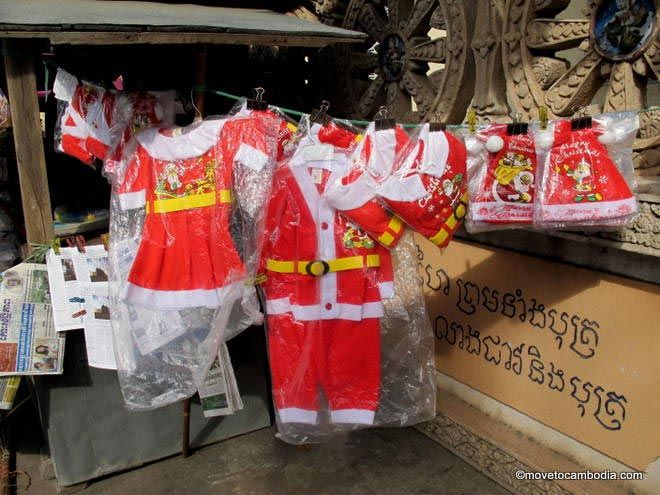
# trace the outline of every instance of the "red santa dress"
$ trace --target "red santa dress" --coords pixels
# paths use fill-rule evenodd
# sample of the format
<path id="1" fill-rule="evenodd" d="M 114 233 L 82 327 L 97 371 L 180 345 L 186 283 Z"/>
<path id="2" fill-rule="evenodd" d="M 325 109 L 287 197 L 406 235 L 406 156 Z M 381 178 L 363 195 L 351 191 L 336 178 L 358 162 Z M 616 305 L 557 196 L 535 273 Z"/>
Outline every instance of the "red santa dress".
<path id="1" fill-rule="evenodd" d="M 506 124 L 493 124 L 485 131 L 480 132 L 479 139 L 485 140 L 487 153 L 486 161 L 470 180 L 475 181 L 469 203 L 471 221 L 492 224 L 531 224 L 533 220 L 534 189 L 537 165 L 537 158 L 534 137 L 530 130 L 521 134 L 508 134 Z"/>
<path id="2" fill-rule="evenodd" d="M 610 157 L 607 148 L 601 141 L 605 136 L 606 129 L 595 122 L 590 127 L 573 130 L 570 120 L 555 121 L 552 144 L 546 155 L 543 169 L 542 190 L 536 212 L 536 220 L 542 226 L 545 222 L 552 223 L 584 225 L 605 224 L 626 218 L 635 213 L 637 208 L 636 199 L 629 185 Z"/>
<path id="3" fill-rule="evenodd" d="M 466 213 L 467 189 L 466 170 L 466 148 L 462 141 L 450 133 L 443 131 L 430 131 L 430 124 L 424 124 L 415 143 L 401 153 L 394 172 L 377 188 L 377 194 L 390 208 L 412 228 L 441 248 L 448 244 Z"/>
<path id="4" fill-rule="evenodd" d="M 221 304 L 224 294 L 231 283 L 241 283 L 247 274 L 229 232 L 230 212 L 232 197 L 232 163 L 241 156 L 251 159 L 255 168 L 261 167 L 268 159 L 266 143 L 261 138 L 265 130 L 256 123 L 248 132 L 242 127 L 243 137 L 223 135 L 226 119 L 216 119 L 194 124 L 188 128 L 150 128 L 137 135 L 137 147 L 129 160 L 117 189 L 119 204 L 122 209 L 147 208 L 141 242 L 126 283 L 125 298 L 128 302 L 152 309 L 173 310 L 199 306 L 216 307 Z M 231 143 L 232 149 L 227 149 L 227 143 Z"/>
<path id="5" fill-rule="evenodd" d="M 319 147 L 320 125 L 316 124 L 302 140 L 292 157 L 278 166 L 267 212 L 265 239 L 262 255 L 267 281 L 263 284 L 268 318 L 268 344 L 275 406 L 281 423 L 316 424 L 320 407 L 319 388 L 323 390 L 330 409 L 330 422 L 337 423 L 372 424 L 379 403 L 380 391 L 380 332 L 379 319 L 383 314 L 382 298 L 391 297 L 393 290 L 391 259 L 388 251 L 331 206 L 324 196 L 326 186 L 345 173 L 346 163 L 328 142 Z"/>

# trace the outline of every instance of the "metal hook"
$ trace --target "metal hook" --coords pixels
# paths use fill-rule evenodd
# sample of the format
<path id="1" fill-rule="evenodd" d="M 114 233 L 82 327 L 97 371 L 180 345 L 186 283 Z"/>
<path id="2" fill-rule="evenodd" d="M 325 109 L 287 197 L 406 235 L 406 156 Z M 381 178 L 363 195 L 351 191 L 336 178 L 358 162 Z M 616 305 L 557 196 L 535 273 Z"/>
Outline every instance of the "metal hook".
<path id="1" fill-rule="evenodd" d="M 202 114 L 200 110 L 196 105 L 195 103 L 194 94 L 195 88 L 192 88 L 190 93 L 190 97 L 191 103 L 195 111 L 195 116 L 194 121 L 197 121 L 202 119 L 203 118 Z"/>
<path id="2" fill-rule="evenodd" d="M 513 123 L 518 123 L 522 120 L 523 114 L 520 112 L 511 112 L 510 115 L 512 117 Z"/>

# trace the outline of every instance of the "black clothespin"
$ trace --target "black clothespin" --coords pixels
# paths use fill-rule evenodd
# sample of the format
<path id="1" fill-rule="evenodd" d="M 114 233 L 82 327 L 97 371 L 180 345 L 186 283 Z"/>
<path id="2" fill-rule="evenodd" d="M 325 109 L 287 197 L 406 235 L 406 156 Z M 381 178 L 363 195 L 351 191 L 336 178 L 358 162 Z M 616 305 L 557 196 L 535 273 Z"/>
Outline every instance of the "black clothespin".
<path id="1" fill-rule="evenodd" d="M 445 131 L 446 129 L 446 123 L 440 121 L 438 113 L 434 113 L 434 120 L 432 120 L 429 124 L 429 128 L 430 132 L 436 132 Z"/>
<path id="2" fill-rule="evenodd" d="M 268 109 L 268 104 L 263 98 L 265 91 L 263 87 L 257 87 L 253 89 L 255 97 L 247 100 L 247 108 L 250 110 L 264 111 Z"/>
<path id="3" fill-rule="evenodd" d="M 326 126 L 331 120 L 327 113 L 330 107 L 330 103 L 326 100 L 322 100 L 319 108 L 312 111 L 310 115 L 310 121 L 321 125 Z"/>
<path id="4" fill-rule="evenodd" d="M 528 130 L 528 123 L 520 122 L 521 115 L 518 111 L 512 115 L 513 119 L 513 122 L 507 125 L 507 135 L 517 135 L 526 134 Z"/>
<path id="5" fill-rule="evenodd" d="M 585 115 L 586 111 L 586 107 L 580 107 L 575 113 L 576 117 L 571 120 L 571 130 L 574 131 L 584 129 L 591 128 L 592 124 L 592 117 Z"/>
<path id="6" fill-rule="evenodd" d="M 375 116 L 374 122 L 376 131 L 394 129 L 396 125 L 395 119 L 390 118 L 386 106 L 381 106 Z"/>

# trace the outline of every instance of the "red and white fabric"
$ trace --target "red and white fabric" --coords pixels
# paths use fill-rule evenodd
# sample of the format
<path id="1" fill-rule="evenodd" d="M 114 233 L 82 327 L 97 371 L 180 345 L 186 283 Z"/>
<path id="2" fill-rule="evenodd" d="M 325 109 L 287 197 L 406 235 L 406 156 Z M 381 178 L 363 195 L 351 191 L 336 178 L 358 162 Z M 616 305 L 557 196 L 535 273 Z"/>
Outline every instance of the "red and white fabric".
<path id="1" fill-rule="evenodd" d="M 125 298 L 128 302 L 151 309 L 172 310 L 201 306 L 216 307 L 222 303 L 223 295 L 232 283 L 241 283 L 247 274 L 230 234 L 229 228 L 232 194 L 232 168 L 235 160 L 255 168 L 261 168 L 274 153 L 265 137 L 268 131 L 258 119 L 253 119 L 250 126 L 236 126 L 226 119 L 205 120 L 186 128 L 150 128 L 137 135 L 137 145 L 127 164 L 117 188 L 119 206 L 124 210 L 147 207 L 141 242 L 126 283 Z"/>
<path id="2" fill-rule="evenodd" d="M 576 225 L 606 225 L 611 222 L 615 227 L 638 211 L 635 194 L 612 158 L 605 143 L 611 145 L 616 144 L 617 136 L 594 119 L 590 127 L 573 130 L 570 120 L 559 120 L 552 124 L 547 145 L 549 149 L 545 154 L 543 170 L 542 185 L 535 213 L 535 223 L 539 226 L 554 224 L 567 226 Z"/>
<path id="3" fill-rule="evenodd" d="M 393 274 L 389 252 L 332 206 L 325 197 L 325 187 L 346 173 L 347 158 L 330 144 L 319 142 L 320 125 L 315 124 L 302 139 L 292 157 L 278 166 L 267 211 L 265 235 L 262 257 L 267 279 L 263 285 L 268 319 L 268 337 L 275 403 L 281 423 L 317 423 L 319 407 L 317 389 L 322 388 L 329 402 L 331 420 L 336 423 L 372 424 L 378 404 L 380 377 L 380 344 L 379 319 L 384 313 L 382 300 L 393 295 Z M 349 258 L 365 258 L 378 256 L 379 265 L 331 272 L 316 276 L 297 271 L 282 273 L 266 269 L 270 262 L 327 261 Z"/>
<path id="4" fill-rule="evenodd" d="M 400 219 L 386 210 L 377 199 L 375 192 L 379 185 L 389 177 L 397 157 L 409 142 L 409 136 L 398 126 L 391 129 L 375 131 L 375 124 L 371 123 L 367 128 L 362 138 L 350 153 L 350 160 L 343 176 L 337 175 L 328 185 L 325 195 L 327 201 L 344 215 L 359 226 L 385 247 L 392 248 L 397 244 L 405 231 L 404 227 Z M 319 140 L 323 142 L 332 138 L 340 142 L 348 141 L 348 132 L 331 123 L 319 131 Z M 356 141 L 353 135 L 351 145 Z"/>
<path id="5" fill-rule="evenodd" d="M 508 134 L 507 124 L 494 124 L 480 131 L 478 138 L 485 142 L 485 160 L 470 175 L 471 186 L 469 204 L 471 222 L 476 224 L 481 223 L 497 225 L 525 225 L 533 222 L 537 159 L 534 136 L 530 130 L 521 134 Z"/>
<path id="6" fill-rule="evenodd" d="M 449 132 L 441 131 L 430 131 L 430 124 L 424 124 L 421 128 L 417 139 L 399 155 L 392 174 L 376 188 L 377 195 L 388 205 L 390 209 L 412 228 L 436 244 L 442 247 L 448 244 L 465 213 L 464 195 L 467 187 L 466 172 L 466 148 L 462 141 Z"/>

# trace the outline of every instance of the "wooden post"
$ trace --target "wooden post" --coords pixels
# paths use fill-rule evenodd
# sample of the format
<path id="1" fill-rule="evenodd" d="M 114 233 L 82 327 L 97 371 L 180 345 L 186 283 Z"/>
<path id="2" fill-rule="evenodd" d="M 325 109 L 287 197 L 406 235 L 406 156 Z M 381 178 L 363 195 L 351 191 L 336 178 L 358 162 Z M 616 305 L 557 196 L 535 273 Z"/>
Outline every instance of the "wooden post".
<path id="1" fill-rule="evenodd" d="M 190 418 L 191 398 L 183 400 L 183 416 L 182 439 L 182 456 L 185 458 L 189 456 L 190 445 L 189 444 Z M 203 45 L 195 55 L 195 85 L 205 85 L 206 79 L 206 73 L 207 49 Z M 194 105 L 202 118 L 204 114 L 205 98 L 205 90 L 196 90 L 194 100 Z"/>
<path id="2" fill-rule="evenodd" d="M 34 62 L 30 50 L 33 45 L 23 40 L 12 40 L 6 39 L 3 44 L 5 51 L 4 59 L 6 70 L 8 94 L 12 119 L 15 148 L 17 162 L 26 235 L 28 243 L 49 243 L 53 237 L 53 224 L 44 150 L 39 114 L 39 110 Z"/>

